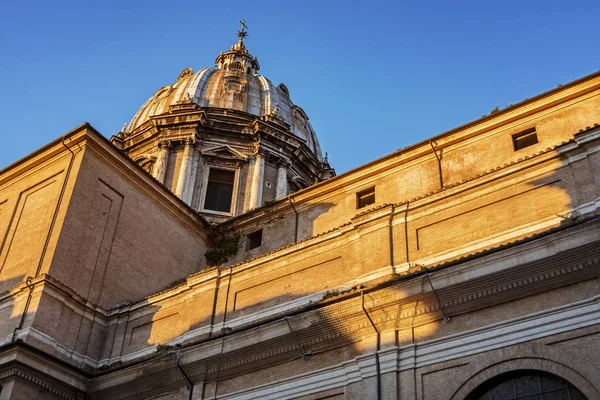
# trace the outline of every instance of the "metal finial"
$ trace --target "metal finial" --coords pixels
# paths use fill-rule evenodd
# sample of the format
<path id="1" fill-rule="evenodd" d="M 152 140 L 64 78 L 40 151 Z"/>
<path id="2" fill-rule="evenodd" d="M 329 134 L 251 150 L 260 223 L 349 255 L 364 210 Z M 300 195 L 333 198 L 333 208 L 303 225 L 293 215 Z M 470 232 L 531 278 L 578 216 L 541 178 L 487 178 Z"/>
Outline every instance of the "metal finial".
<path id="1" fill-rule="evenodd" d="M 245 20 L 239 20 L 242 26 L 242 29 L 238 31 L 236 36 L 241 40 L 241 41 L 248 36 L 248 32 L 246 31 L 247 27 L 245 23 Z"/>

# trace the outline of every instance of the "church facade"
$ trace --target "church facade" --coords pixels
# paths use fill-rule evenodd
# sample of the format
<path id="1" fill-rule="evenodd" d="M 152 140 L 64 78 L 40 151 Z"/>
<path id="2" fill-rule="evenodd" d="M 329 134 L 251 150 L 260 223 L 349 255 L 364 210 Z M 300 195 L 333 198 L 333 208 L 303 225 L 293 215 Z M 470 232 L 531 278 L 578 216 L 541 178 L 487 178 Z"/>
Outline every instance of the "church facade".
<path id="1" fill-rule="evenodd" d="M 194 71 L 188 68 L 144 103 L 128 125 L 108 141 L 87 122 L 0 171 L 0 399 L 419 399 L 600 399 L 600 92 L 600 73 L 595 73 L 336 176 L 303 109 L 292 102 L 289 89 L 258 74 L 260 64 L 246 49 L 244 28 L 236 44 L 218 56 L 214 67 Z"/>

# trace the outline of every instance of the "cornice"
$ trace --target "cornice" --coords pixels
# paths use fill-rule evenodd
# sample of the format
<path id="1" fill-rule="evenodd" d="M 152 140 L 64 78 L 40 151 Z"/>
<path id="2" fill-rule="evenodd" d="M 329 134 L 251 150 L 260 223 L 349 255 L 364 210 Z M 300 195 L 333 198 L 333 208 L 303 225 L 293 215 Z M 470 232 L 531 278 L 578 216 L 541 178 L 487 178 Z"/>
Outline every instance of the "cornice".
<path id="1" fill-rule="evenodd" d="M 71 400 L 78 400 L 82 398 L 76 394 L 70 391 L 62 390 L 57 387 L 55 382 L 49 382 L 30 373 L 26 370 L 20 367 L 13 367 L 0 372 L 0 382 L 16 378 L 26 381 L 33 385 L 42 389 L 47 392 L 57 396 L 62 399 Z"/>
<path id="2" fill-rule="evenodd" d="M 201 126 L 210 130 L 203 134 L 212 134 L 211 130 L 215 130 L 214 134 L 230 134 L 246 136 L 250 133 L 253 137 L 264 136 L 275 143 L 275 148 L 286 147 L 288 152 L 303 162 L 310 163 L 310 170 L 320 170 L 318 162 L 313 154 L 307 146 L 306 141 L 289 132 L 289 126 L 270 121 L 266 121 L 249 114 L 236 110 L 212 108 L 197 108 L 192 110 L 169 112 L 154 116 L 137 128 L 135 132 L 122 140 L 126 150 L 134 146 L 138 146 L 147 141 L 152 139 L 159 133 L 175 128 L 187 127 L 191 130 L 197 130 Z M 219 116 L 227 116 L 227 119 L 220 119 Z"/>
<path id="3" fill-rule="evenodd" d="M 401 276 L 365 290 L 366 306 L 370 308 L 374 322 L 383 330 L 399 318 L 412 320 L 415 324 L 427 323 L 441 318 L 439 305 L 433 299 L 429 290 L 423 291 L 422 278 L 425 273 L 435 272 L 432 280 L 446 311 L 454 315 L 468 312 L 541 292 L 553 288 L 592 279 L 597 276 L 600 265 L 598 242 L 590 242 L 580 247 L 581 235 L 597 235 L 599 224 L 596 219 L 537 239 L 514 244 L 492 254 L 479 253 L 471 260 L 459 260 L 457 268 L 447 269 L 448 263 L 412 271 Z M 235 325 L 233 331 L 205 340 L 180 347 L 183 363 L 193 377 L 202 374 L 214 375 L 218 371 L 208 367 L 220 365 L 221 377 L 239 373 L 235 370 L 274 359 L 300 357 L 294 341 L 282 340 L 291 334 L 278 314 L 270 319 L 266 317 L 252 325 Z M 347 343 L 369 326 L 349 315 L 344 319 L 344 313 L 354 312 L 360 308 L 356 306 L 358 291 L 341 297 L 335 302 L 328 301 L 309 304 L 286 313 L 294 319 L 291 323 L 299 329 L 297 333 L 307 346 L 315 346 L 321 343 L 336 343 L 339 338 Z M 302 321 L 306 318 L 311 321 L 334 314 L 336 319 L 326 323 L 334 331 L 315 337 L 304 329 L 312 329 Z M 264 334 L 265 330 L 282 338 L 275 340 L 268 350 L 249 350 Z M 117 373 L 123 376 L 138 376 L 137 370 L 144 365 L 151 365 L 159 355 L 122 369 Z M 397 307 L 397 301 L 412 303 L 415 295 L 424 302 L 421 307 L 399 315 L 396 311 L 407 307 Z M 221 339 L 235 342 L 225 353 L 221 353 Z M 549 243 L 553 243 L 546 254 L 539 249 L 546 249 Z M 89 359 L 89 365 L 97 365 L 98 361 Z M 114 382 L 110 374 L 105 376 L 109 382 Z M 527 259 L 522 258 L 524 253 L 532 255 Z M 377 303 L 370 303 L 376 297 Z M 401 297 L 395 293 L 405 293 Z"/>
<path id="4" fill-rule="evenodd" d="M 86 390 L 88 374 L 82 370 L 32 345 L 19 340 L 0 347 L 0 357 L 2 361 L 3 369 L 0 369 L 4 373 L 9 370 L 17 369 L 23 374 L 34 378 L 43 380 L 46 384 L 50 384 L 57 388 L 56 382 L 68 382 L 69 384 L 57 389 L 68 391 L 70 390 L 82 392 Z"/>
<path id="5" fill-rule="evenodd" d="M 417 197 L 401 200 L 394 203 L 382 203 L 368 208 L 355 214 L 354 219 L 370 213 L 376 212 L 378 209 L 388 207 L 393 204 L 401 212 L 399 207 L 403 206 L 407 203 L 411 203 L 411 208 L 427 204 L 422 201 L 430 199 L 426 202 L 439 201 L 449 196 L 454 196 L 466 190 L 471 190 L 475 187 L 481 186 L 517 173 L 524 169 L 537 166 L 555 159 L 560 160 L 559 149 L 575 142 L 574 139 L 529 155 L 522 156 L 517 159 L 473 175 L 461 181 L 447 184 L 444 188 L 435 190 Z M 269 205 L 256 209 L 251 210 L 217 226 L 217 229 L 228 229 L 234 226 L 238 229 L 243 231 L 246 225 L 255 226 L 261 219 L 271 219 L 275 215 L 286 215 L 294 213 L 289 202 L 292 198 L 296 208 L 301 210 L 305 205 L 309 208 L 312 203 L 307 203 L 317 198 L 322 201 L 327 199 L 322 196 L 336 190 L 339 188 L 328 188 L 329 181 L 326 181 L 278 200 Z M 364 175 L 361 180 L 364 185 L 367 181 Z M 349 185 L 343 185 L 346 190 Z M 302 196 L 314 192 L 309 196 Z M 566 164 L 566 160 L 561 161 Z"/>
<path id="6" fill-rule="evenodd" d="M 423 147 L 425 150 L 430 149 L 429 140 L 438 142 L 438 150 L 450 145 L 492 130 L 498 127 L 506 125 L 535 113 L 581 96 L 589 95 L 600 89 L 600 72 L 595 72 L 586 76 L 508 107 L 496 113 L 485 116 L 432 137 L 428 139 L 403 148 L 330 179 L 329 182 L 335 181 L 357 173 L 366 169 Z M 455 138 L 451 141 L 445 138 Z"/>

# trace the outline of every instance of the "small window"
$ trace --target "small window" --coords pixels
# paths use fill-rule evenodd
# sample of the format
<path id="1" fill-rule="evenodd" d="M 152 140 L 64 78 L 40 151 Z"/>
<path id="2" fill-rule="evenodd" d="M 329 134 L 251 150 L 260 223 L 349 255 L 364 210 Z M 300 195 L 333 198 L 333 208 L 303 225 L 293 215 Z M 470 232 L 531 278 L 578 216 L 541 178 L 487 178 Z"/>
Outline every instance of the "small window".
<path id="1" fill-rule="evenodd" d="M 230 213 L 231 209 L 235 172 L 233 171 L 211 168 L 209 174 L 204 205 L 204 209 L 222 212 Z"/>
<path id="2" fill-rule="evenodd" d="M 229 70 L 240 71 L 242 71 L 242 73 L 245 69 L 241 63 L 239 62 L 234 62 L 229 65 Z"/>
<path id="3" fill-rule="evenodd" d="M 526 130 L 519 133 L 513 135 L 512 137 L 514 149 L 516 151 L 524 148 L 538 143 L 538 140 L 535 128 L 531 128 Z"/>
<path id="4" fill-rule="evenodd" d="M 248 250 L 251 250 L 260 247 L 262 243 L 262 229 L 257 231 L 256 231 L 247 235 L 247 246 Z"/>
<path id="5" fill-rule="evenodd" d="M 372 188 L 365 190 L 361 192 L 357 193 L 357 209 L 359 209 L 375 203 L 375 187 L 372 187 Z"/>

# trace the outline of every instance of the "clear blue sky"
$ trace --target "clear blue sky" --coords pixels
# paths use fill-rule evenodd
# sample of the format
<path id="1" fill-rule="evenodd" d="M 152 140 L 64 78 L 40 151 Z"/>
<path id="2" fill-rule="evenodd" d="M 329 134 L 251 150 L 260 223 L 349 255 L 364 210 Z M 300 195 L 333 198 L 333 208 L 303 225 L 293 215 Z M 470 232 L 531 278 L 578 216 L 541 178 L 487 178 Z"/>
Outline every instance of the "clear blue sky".
<path id="1" fill-rule="evenodd" d="M 0 169 L 86 121 L 108 137 L 118 132 L 148 97 L 162 86 L 172 83 L 183 69 L 212 66 L 217 55 L 234 44 L 240 18 L 246 19 L 250 35 L 245 42 L 251 53 L 259 58 L 262 73 L 276 85 L 282 81 L 289 89 L 293 101 L 305 109 L 333 166 L 341 173 L 396 150 L 478 118 L 497 106 L 502 108 L 600 69 L 597 19 L 600 14 L 600 1 L 326 1 L 96 1 L 6 1 L 0 2 L 0 64 L 2 139 L 0 150 Z"/>

